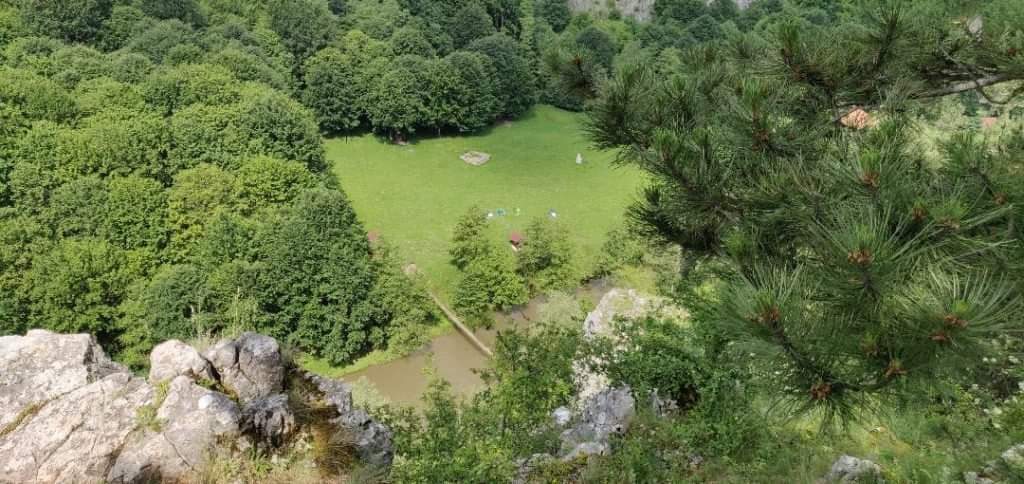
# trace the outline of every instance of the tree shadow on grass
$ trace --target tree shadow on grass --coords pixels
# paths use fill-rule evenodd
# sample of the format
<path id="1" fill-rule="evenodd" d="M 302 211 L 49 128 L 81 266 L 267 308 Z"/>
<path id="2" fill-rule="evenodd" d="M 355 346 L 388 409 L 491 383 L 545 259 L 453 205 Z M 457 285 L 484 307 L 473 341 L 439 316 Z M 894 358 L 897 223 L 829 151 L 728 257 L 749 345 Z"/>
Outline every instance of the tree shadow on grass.
<path id="1" fill-rule="evenodd" d="M 442 130 L 422 130 L 407 136 L 398 144 L 391 136 L 385 133 L 374 132 L 370 127 L 362 127 L 353 131 L 324 133 L 326 139 L 347 141 L 351 139 L 360 138 L 368 134 L 372 134 L 374 138 L 384 144 L 394 146 L 415 146 L 421 141 L 426 141 L 435 139 L 456 137 L 469 139 L 487 137 L 493 134 L 496 130 L 507 129 L 518 123 L 531 121 L 537 117 L 537 107 L 534 106 L 521 116 L 513 119 L 500 119 L 488 126 L 479 130 L 470 132 L 464 132 L 452 129 Z"/>

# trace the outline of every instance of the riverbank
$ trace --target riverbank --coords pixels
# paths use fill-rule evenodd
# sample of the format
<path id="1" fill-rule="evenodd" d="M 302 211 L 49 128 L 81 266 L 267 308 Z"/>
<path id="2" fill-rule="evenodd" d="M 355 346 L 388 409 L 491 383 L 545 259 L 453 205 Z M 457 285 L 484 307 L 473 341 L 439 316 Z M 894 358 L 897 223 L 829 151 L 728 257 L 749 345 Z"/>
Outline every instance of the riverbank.
<path id="1" fill-rule="evenodd" d="M 326 359 L 318 358 L 308 355 L 303 355 L 298 358 L 297 362 L 303 369 L 328 378 L 340 378 L 376 365 L 382 365 L 409 356 L 409 354 L 401 354 L 388 350 L 374 350 L 359 358 L 348 365 L 339 367 L 331 365 Z M 442 317 L 436 325 L 429 327 L 427 334 L 431 340 L 455 333 L 456 329 L 446 318 Z"/>
<path id="2" fill-rule="evenodd" d="M 300 358 L 299 363 L 305 369 L 314 373 L 355 383 L 391 403 L 418 406 L 432 375 L 447 380 L 457 395 L 468 396 L 480 390 L 484 384 L 475 371 L 488 365 L 490 359 L 473 343 L 454 328 L 448 320 L 430 329 L 430 342 L 422 349 L 407 355 L 396 355 L 386 351 L 375 351 L 344 367 L 332 367 L 323 360 L 312 358 Z M 525 328 L 537 319 L 548 299 L 545 294 L 532 298 L 528 303 L 494 315 L 495 323 L 492 328 L 478 328 L 471 333 L 486 346 L 493 347 L 499 332 L 515 328 Z M 592 307 L 612 288 L 611 280 L 599 279 L 582 286 L 573 293 L 574 298 Z"/>

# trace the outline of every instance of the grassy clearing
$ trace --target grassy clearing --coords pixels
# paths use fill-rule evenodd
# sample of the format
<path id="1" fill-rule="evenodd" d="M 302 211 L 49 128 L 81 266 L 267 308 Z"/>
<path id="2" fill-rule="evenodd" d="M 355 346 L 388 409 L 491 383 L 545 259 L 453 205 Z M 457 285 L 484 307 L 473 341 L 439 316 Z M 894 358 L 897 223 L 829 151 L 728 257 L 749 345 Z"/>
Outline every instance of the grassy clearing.
<path id="1" fill-rule="evenodd" d="M 626 206 L 636 195 L 642 176 L 636 169 L 611 167 L 612 153 L 591 150 L 581 129 L 582 115 L 540 105 L 519 120 L 493 128 L 479 135 L 417 139 L 407 146 L 391 145 L 372 135 L 327 140 L 327 152 L 342 185 L 366 227 L 396 245 L 401 254 L 425 273 L 431 287 L 444 297 L 449 296 L 460 275 L 447 261 L 451 232 L 458 217 L 474 204 L 491 211 L 504 208 L 508 215 L 492 219 L 493 237 L 503 239 L 513 230 L 522 230 L 532 218 L 546 216 L 553 208 L 571 232 L 584 268 L 590 268 L 607 232 L 619 222 Z M 458 158 L 469 150 L 483 151 L 493 156 L 485 166 L 473 167 Z M 576 153 L 583 153 L 584 164 L 576 164 Z"/>

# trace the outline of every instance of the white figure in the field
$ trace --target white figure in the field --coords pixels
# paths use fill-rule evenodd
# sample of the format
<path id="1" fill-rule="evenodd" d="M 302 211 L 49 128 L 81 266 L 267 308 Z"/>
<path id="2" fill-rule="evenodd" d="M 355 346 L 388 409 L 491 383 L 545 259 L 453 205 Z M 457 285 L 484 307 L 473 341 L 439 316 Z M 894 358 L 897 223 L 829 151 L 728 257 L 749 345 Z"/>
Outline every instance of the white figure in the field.
<path id="1" fill-rule="evenodd" d="M 583 164 L 584 160 L 582 154 L 580 153 L 578 153 L 576 159 L 576 164 L 580 165 Z"/>

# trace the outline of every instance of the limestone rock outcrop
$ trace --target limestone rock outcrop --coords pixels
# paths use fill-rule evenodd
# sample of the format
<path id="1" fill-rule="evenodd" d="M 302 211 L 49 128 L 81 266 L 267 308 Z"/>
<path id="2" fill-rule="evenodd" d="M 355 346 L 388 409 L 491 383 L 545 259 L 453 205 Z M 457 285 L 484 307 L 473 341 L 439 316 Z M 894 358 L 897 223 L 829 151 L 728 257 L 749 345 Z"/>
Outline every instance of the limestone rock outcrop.
<path id="1" fill-rule="evenodd" d="M 341 432 L 345 433 L 347 438 L 357 451 L 362 460 L 376 466 L 390 465 L 394 455 L 394 451 L 392 443 L 393 435 L 391 429 L 371 418 L 368 413 L 363 410 L 355 408 L 352 399 L 351 389 L 345 383 L 307 373 L 306 378 L 313 383 L 323 396 L 324 401 L 335 409 L 337 416 L 331 419 L 331 423 L 337 426 Z"/>
<path id="2" fill-rule="evenodd" d="M 843 455 L 834 462 L 829 472 L 824 479 L 824 483 L 843 483 L 882 484 L 885 482 L 882 478 L 880 467 L 872 461 L 847 455 Z"/>
<path id="3" fill-rule="evenodd" d="M 34 329 L 23 336 L 0 336 L 0 482 L 101 482 L 133 431 L 136 409 L 152 399 L 153 391 L 144 381 L 110 360 L 90 335 L 62 335 Z"/>
<path id="4" fill-rule="evenodd" d="M 105 376 L 115 373 L 127 373 L 126 369 L 115 364 L 107 357 L 94 339 L 88 335 L 59 335 L 45 330 L 31 330 L 24 336 L 0 336 L 0 366 L 4 371 L 0 372 L 0 409 L 6 409 L 0 416 L 0 429 L 8 425 L 18 416 L 20 410 L 49 401 L 101 379 Z"/>
<path id="5" fill-rule="evenodd" d="M 35 329 L 22 336 L 0 336 L 0 483 L 161 482 L 182 480 L 200 470 L 212 452 L 243 452 L 255 445 L 271 450 L 286 445 L 303 429 L 286 393 L 287 367 L 276 340 L 250 332 L 234 340 L 223 340 L 204 354 L 179 341 L 164 342 L 151 353 L 152 369 L 148 381 L 109 359 L 93 337 L 86 335 L 64 335 Z M 353 445 L 370 464 L 389 465 L 393 454 L 391 430 L 354 406 L 346 384 L 316 376 L 316 395 L 336 408 L 326 424 L 351 437 Z"/>
<path id="6" fill-rule="evenodd" d="M 178 376 L 170 383 L 162 402 L 155 402 L 150 405 L 159 405 L 153 422 L 138 422 L 151 427 L 143 427 L 141 435 L 130 439 L 109 472 L 107 479 L 111 483 L 132 482 L 156 482 L 168 478 L 175 478 L 199 470 L 209 451 L 219 442 L 235 441 L 241 438 L 241 414 L 237 405 L 225 395 L 199 386 L 186 376 Z"/>
<path id="7" fill-rule="evenodd" d="M 152 351 L 150 357 L 150 366 L 149 381 L 153 383 L 172 380 L 178 376 L 186 376 L 196 381 L 215 381 L 217 378 L 209 361 L 203 357 L 192 347 L 178 340 L 170 340 L 156 346 Z"/>
<path id="8" fill-rule="evenodd" d="M 629 424 L 636 411 L 636 403 L 628 385 L 623 387 L 606 389 L 585 400 L 578 423 L 561 434 L 563 460 L 570 460 L 594 454 L 605 455 L 610 452 L 610 440 L 613 435 L 622 434 L 628 430 Z"/>
<path id="9" fill-rule="evenodd" d="M 257 438 L 259 443 L 270 448 L 274 448 L 283 444 L 296 430 L 296 416 L 289 406 L 287 395 L 278 394 L 265 398 L 247 403 L 242 411 L 243 430 Z"/>
<path id="10" fill-rule="evenodd" d="M 268 397 L 281 392 L 284 384 L 285 368 L 278 342 L 272 338 L 247 331 L 235 340 L 222 340 L 207 351 L 205 357 L 213 366 L 220 378 L 220 382 L 230 391 L 234 392 L 238 399 L 244 403 Z"/>
<path id="11" fill-rule="evenodd" d="M 991 460 L 979 471 L 964 472 L 963 478 L 964 484 L 1006 484 L 1020 482 L 1020 476 L 1024 476 L 1024 443 L 1012 446 L 1000 454 L 998 459 Z"/>

